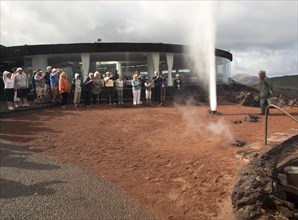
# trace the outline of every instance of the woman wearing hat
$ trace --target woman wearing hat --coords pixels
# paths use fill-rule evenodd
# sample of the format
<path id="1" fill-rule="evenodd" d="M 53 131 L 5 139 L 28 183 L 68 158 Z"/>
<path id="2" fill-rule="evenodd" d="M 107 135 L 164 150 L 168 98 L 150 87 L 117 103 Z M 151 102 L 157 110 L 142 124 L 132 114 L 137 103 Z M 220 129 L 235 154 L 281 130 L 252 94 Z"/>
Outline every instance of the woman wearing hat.
<path id="1" fill-rule="evenodd" d="M 13 103 L 14 105 L 14 81 L 12 77 L 12 73 L 11 73 L 8 71 L 4 71 L 3 75 L 4 87 L 4 92 L 6 96 L 7 100 L 8 109 L 10 110 L 14 110 Z"/>

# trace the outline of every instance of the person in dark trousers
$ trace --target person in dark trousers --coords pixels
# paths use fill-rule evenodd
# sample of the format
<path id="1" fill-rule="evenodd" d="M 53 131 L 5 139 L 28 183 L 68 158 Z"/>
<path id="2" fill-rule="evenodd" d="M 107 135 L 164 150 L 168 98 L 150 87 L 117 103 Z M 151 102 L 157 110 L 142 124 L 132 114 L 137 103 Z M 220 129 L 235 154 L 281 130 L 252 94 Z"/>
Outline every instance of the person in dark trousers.
<path id="1" fill-rule="evenodd" d="M 178 74 L 176 74 L 176 78 L 174 80 L 174 85 L 176 93 L 177 94 L 175 95 L 180 94 L 181 90 L 182 80 L 181 82 L 180 75 Z"/>
<path id="2" fill-rule="evenodd" d="M 52 67 L 50 65 L 49 67 L 48 65 L 47 70 L 45 73 L 45 86 L 46 84 L 45 93 L 45 102 L 47 103 L 51 103 L 52 99 L 51 92 L 51 88 L 50 75 L 52 71 Z"/>
<path id="3" fill-rule="evenodd" d="M 166 97 L 166 95 L 167 79 L 161 74 L 160 73 L 161 83 L 160 94 L 161 98 L 161 102 L 164 106 L 165 103 Z"/>
<path id="4" fill-rule="evenodd" d="M 69 91 L 69 87 L 67 77 L 65 72 L 63 72 L 60 74 L 59 85 L 59 89 L 58 87 L 59 93 L 61 96 L 61 100 L 62 108 L 66 108 L 67 106 L 67 100 Z"/>
<path id="5" fill-rule="evenodd" d="M 86 79 L 83 84 L 84 103 L 85 107 L 90 107 L 91 103 L 91 97 L 93 89 L 93 82 L 92 80 L 94 76 L 93 73 L 89 73 L 88 77 Z"/>
<path id="6" fill-rule="evenodd" d="M 107 102 L 107 106 L 110 105 L 115 104 L 114 101 L 114 87 L 115 85 L 114 78 L 111 72 L 107 72 L 106 74 L 106 78 L 105 76 L 104 81 L 106 92 L 107 97 L 106 98 Z"/>
<path id="7" fill-rule="evenodd" d="M 159 102 L 160 102 L 161 98 L 161 79 L 160 75 L 158 71 L 156 71 L 154 72 L 155 76 L 151 79 L 153 79 L 154 87 L 154 101 Z"/>
<path id="8" fill-rule="evenodd" d="M 33 74 L 31 80 L 31 91 L 33 95 L 33 99 L 34 103 L 37 103 L 37 95 L 36 90 L 35 75 L 37 74 L 37 70 L 33 71 Z"/>

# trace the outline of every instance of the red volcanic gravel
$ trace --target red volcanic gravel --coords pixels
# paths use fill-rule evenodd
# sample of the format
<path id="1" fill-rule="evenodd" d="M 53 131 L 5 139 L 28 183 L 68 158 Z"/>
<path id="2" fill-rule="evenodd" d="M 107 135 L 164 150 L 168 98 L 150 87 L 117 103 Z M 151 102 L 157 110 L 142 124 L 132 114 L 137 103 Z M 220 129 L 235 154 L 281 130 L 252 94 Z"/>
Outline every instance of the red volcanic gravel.
<path id="1" fill-rule="evenodd" d="M 49 108 L 36 111 L 20 112 L 8 115 L 0 119 L 0 138 L 11 141 L 18 145 L 43 154 L 51 156 L 60 161 L 71 164 L 76 164 L 89 170 L 97 175 L 103 176 L 124 189 L 131 196 L 161 219 L 232 219 L 231 191 L 237 179 L 237 170 L 247 162 L 236 155 L 236 151 L 251 149 L 258 151 L 262 149 L 264 141 L 264 134 L 265 116 L 259 116 L 258 122 L 248 122 L 243 120 L 246 114 L 256 114 L 260 112 L 259 108 L 248 107 L 232 104 L 218 105 L 218 115 L 208 115 L 209 105 L 193 106 L 178 106 L 170 104 L 166 106 L 143 106 L 134 108 L 97 106 L 90 108 Z M 275 133 L 286 132 L 298 127 L 292 120 L 276 110 L 270 110 L 268 137 Z M 242 147 L 231 145 L 236 139 L 246 144 Z M 284 109 L 297 117 L 297 108 Z M 239 119 L 243 123 L 231 123 Z"/>

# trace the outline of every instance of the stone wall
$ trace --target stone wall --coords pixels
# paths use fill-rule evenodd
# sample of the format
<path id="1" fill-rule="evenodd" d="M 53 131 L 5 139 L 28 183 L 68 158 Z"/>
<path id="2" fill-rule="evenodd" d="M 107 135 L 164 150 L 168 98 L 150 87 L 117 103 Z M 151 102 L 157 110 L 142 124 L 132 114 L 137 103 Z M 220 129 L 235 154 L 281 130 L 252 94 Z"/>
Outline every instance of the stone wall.
<path id="1" fill-rule="evenodd" d="M 232 195 L 232 201 L 235 217 L 240 220 L 257 219 L 295 219 L 294 212 L 294 204 L 286 200 L 286 194 L 281 190 L 281 186 L 277 177 L 277 163 L 282 159 L 285 152 L 294 151 L 298 151 L 298 134 L 283 143 L 274 147 L 269 151 L 261 155 L 257 154 L 254 154 L 254 158 L 250 161 L 248 165 L 242 168 L 239 172 L 239 180 L 234 187 Z"/>

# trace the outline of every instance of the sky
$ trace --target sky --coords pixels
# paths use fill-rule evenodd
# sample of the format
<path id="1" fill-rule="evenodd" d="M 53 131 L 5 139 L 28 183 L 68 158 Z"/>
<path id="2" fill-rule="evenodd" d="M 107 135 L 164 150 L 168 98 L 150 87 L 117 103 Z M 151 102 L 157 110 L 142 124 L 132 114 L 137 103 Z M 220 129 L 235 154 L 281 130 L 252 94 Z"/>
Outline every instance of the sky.
<path id="1" fill-rule="evenodd" d="M 232 75 L 242 73 L 253 75 L 257 75 L 259 70 L 265 70 L 270 77 L 288 75 L 297 75 L 297 68 L 298 14 L 297 10 L 298 6 L 297 0 L 287 0 L 279 1 L 275 0 L 225 1 L 122 1 L 47 1 L 43 0 L 35 1 L 0 0 L 1 17 L 0 24 L 1 31 L 0 44 L 7 46 L 70 43 L 93 43 L 99 38 L 104 42 L 127 42 L 160 43 L 192 45 L 192 38 L 189 37 L 193 32 L 215 30 L 215 48 L 229 51 L 233 54 Z M 209 4 L 212 4 L 214 15 L 214 21 L 208 29 L 201 27 L 203 23 L 208 24 L 207 17 L 199 16 L 210 9 Z"/>

